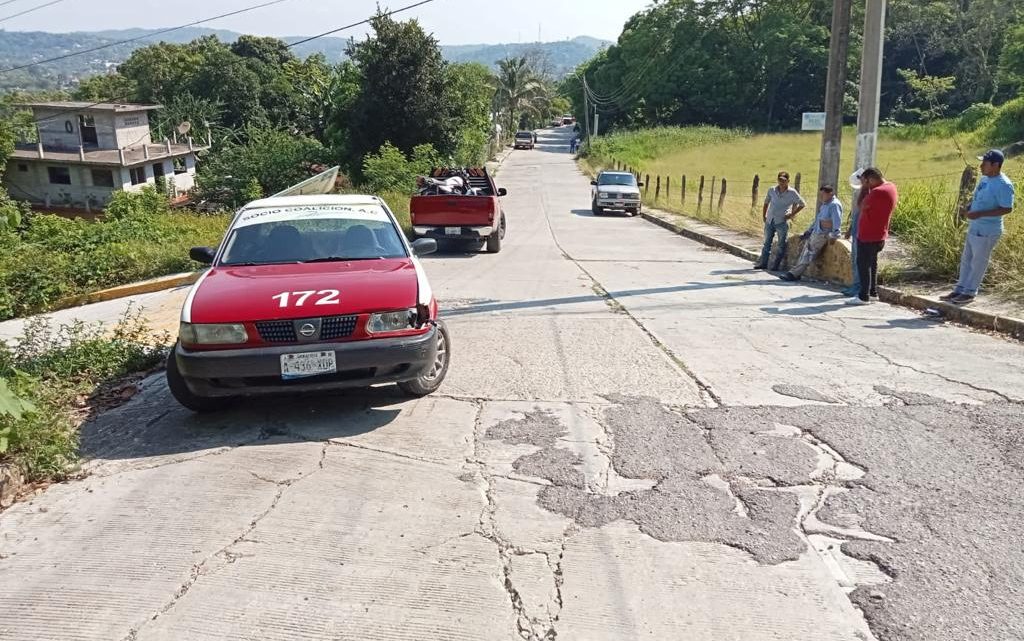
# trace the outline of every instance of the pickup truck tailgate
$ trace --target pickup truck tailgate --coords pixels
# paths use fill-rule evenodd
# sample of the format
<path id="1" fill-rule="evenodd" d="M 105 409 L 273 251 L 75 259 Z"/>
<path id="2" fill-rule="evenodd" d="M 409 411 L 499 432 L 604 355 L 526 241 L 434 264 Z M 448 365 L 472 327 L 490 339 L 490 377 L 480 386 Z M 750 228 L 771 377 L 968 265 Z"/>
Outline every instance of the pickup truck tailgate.
<path id="1" fill-rule="evenodd" d="M 464 196 L 430 195 L 428 196 L 414 196 L 410 203 L 410 212 L 413 225 L 434 226 L 487 226 L 493 223 L 496 207 L 495 196 Z"/>

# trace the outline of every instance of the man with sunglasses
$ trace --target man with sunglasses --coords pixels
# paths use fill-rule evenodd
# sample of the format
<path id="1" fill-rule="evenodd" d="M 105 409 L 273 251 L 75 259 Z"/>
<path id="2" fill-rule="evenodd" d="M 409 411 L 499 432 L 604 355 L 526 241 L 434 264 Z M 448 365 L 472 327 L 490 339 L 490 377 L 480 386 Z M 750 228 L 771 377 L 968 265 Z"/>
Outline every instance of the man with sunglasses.
<path id="1" fill-rule="evenodd" d="M 773 240 L 778 240 L 778 252 L 770 271 L 779 271 L 786 254 L 786 245 L 789 228 L 789 222 L 801 211 L 806 207 L 806 203 L 797 191 L 789 186 L 789 173 L 783 171 L 778 174 L 778 184 L 770 189 L 766 195 L 763 206 L 764 234 L 764 242 L 759 260 L 755 265 L 754 269 L 767 269 L 772 252 Z"/>

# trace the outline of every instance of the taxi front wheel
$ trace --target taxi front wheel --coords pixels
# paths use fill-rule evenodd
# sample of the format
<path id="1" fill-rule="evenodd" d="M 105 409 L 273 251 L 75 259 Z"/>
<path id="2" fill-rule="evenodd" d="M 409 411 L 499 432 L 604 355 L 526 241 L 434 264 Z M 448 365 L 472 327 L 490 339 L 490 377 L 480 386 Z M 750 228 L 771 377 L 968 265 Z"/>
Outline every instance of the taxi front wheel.
<path id="1" fill-rule="evenodd" d="M 441 386 L 448 370 L 450 359 L 450 337 L 446 325 L 438 320 L 437 327 L 437 350 L 432 367 L 427 373 L 414 380 L 398 383 L 399 387 L 405 394 L 418 397 L 428 395 L 434 392 Z"/>
<path id="2" fill-rule="evenodd" d="M 168 357 L 166 365 L 166 378 L 171 395 L 184 407 L 197 413 L 207 413 L 223 409 L 229 405 L 230 401 L 224 398 L 209 398 L 196 395 L 189 389 L 185 380 L 178 368 L 173 348 Z"/>

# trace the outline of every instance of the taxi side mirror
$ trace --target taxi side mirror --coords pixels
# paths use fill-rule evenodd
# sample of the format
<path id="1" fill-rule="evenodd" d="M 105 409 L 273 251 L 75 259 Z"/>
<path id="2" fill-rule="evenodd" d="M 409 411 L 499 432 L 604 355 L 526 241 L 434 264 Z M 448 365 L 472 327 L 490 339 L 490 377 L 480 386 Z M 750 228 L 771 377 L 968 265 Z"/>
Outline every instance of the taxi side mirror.
<path id="1" fill-rule="evenodd" d="M 593 186 L 597 186 L 597 184 L 598 184 L 596 180 L 591 180 L 590 183 Z"/>
<path id="2" fill-rule="evenodd" d="M 411 242 L 411 247 L 415 256 L 421 256 L 436 253 L 438 249 L 438 245 L 436 240 L 431 238 L 421 238 Z"/>
<path id="3" fill-rule="evenodd" d="M 216 249 L 211 247 L 192 247 L 190 250 L 189 255 L 192 260 L 204 264 L 212 264 L 216 254 Z"/>
<path id="4" fill-rule="evenodd" d="M 638 182 L 637 185 L 638 187 L 642 187 L 644 186 L 644 182 L 640 181 L 642 182 Z"/>
<path id="5" fill-rule="evenodd" d="M 508 192 L 505 188 L 499 188 L 496 194 L 500 197 L 506 196 Z"/>

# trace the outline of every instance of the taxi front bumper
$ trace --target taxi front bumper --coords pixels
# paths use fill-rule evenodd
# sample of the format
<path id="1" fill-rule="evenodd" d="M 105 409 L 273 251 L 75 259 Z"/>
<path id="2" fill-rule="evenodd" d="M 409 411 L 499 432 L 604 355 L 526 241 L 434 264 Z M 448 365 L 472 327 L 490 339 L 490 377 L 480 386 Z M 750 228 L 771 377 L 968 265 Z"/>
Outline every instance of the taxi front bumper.
<path id="1" fill-rule="evenodd" d="M 186 350 L 179 342 L 174 351 L 178 369 L 190 390 L 200 397 L 228 397 L 365 387 L 378 384 L 394 383 L 414 380 L 430 372 L 437 353 L 437 327 L 432 327 L 428 332 L 415 336 L 371 339 L 342 343 L 307 343 L 211 351 Z M 336 373 L 289 380 L 282 379 L 281 358 L 284 354 L 334 351 L 337 368 Z"/>

